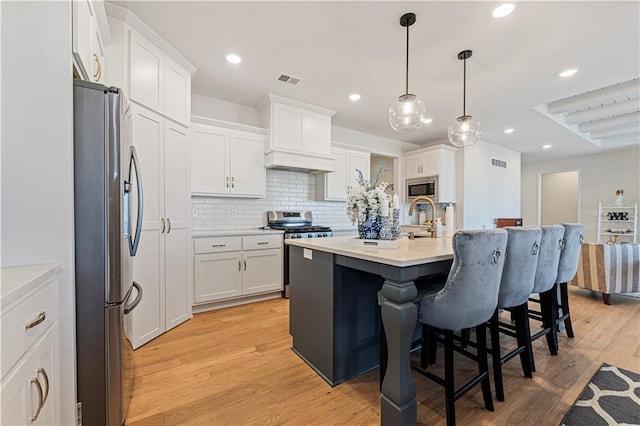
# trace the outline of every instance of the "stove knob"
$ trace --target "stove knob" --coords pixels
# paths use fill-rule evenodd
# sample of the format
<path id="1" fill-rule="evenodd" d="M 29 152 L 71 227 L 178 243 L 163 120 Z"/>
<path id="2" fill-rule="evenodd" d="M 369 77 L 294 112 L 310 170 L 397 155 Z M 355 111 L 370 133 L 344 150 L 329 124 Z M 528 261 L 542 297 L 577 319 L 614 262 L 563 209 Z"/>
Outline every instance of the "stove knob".
<path id="1" fill-rule="evenodd" d="M 316 237 L 315 236 L 315 234 L 311 233 L 308 233 L 307 237 L 310 238 Z"/>
<path id="2" fill-rule="evenodd" d="M 322 237 L 327 237 L 328 236 L 326 232 L 322 234 Z"/>
<path id="3" fill-rule="evenodd" d="M 296 233 L 296 238 L 302 238 L 302 235 L 298 233 L 297 235 Z"/>

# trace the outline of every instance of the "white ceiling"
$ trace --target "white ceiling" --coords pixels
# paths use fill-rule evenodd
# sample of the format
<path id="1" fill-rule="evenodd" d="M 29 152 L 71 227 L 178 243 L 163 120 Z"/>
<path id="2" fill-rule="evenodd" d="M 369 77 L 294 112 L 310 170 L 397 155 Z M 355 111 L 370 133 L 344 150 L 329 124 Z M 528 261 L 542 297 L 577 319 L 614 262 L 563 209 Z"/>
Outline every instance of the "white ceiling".
<path id="1" fill-rule="evenodd" d="M 467 61 L 467 112 L 482 122 L 484 140 L 523 152 L 525 161 L 603 150 L 614 145 L 601 147 L 535 109 L 555 101 L 640 77 L 640 2 L 519 2 L 511 15 L 498 20 L 490 14 L 500 2 L 364 2 L 243 2 L 127 1 L 114 3 L 129 9 L 170 43 L 198 68 L 192 87 L 193 93 L 251 106 L 255 106 L 268 92 L 336 110 L 333 124 L 372 134 L 416 144 L 429 144 L 446 139 L 448 126 L 462 113 L 462 62 L 457 59 L 458 51 L 473 49 L 473 57 Z M 389 127 L 387 109 L 404 91 L 406 30 L 399 25 L 399 17 L 406 12 L 414 12 L 418 19 L 410 29 L 409 91 L 422 99 L 433 122 L 412 133 L 396 133 Z M 276 81 L 281 73 L 303 78 L 296 86 Z M 223 57 L 231 52 L 241 55 L 244 61 L 238 65 L 228 64 Z M 566 80 L 557 76 L 558 71 L 578 66 L 579 72 Z M 346 97 L 353 92 L 361 93 L 361 100 L 354 103 Z M 627 99 L 637 105 L 640 94 L 637 89 Z M 615 145 L 640 144 L 637 136 Z M 515 127 L 515 133 L 506 136 L 502 130 Z M 629 118 L 637 125 L 640 119 L 637 114 Z M 542 151 L 542 144 L 553 144 L 551 149 Z"/>

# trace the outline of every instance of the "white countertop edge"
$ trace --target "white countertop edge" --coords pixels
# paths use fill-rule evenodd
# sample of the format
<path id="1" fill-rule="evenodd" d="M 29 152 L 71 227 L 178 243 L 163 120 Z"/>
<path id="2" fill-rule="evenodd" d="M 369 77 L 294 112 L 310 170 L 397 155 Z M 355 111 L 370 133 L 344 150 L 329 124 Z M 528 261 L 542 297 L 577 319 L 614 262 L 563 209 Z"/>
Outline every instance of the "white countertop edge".
<path id="1" fill-rule="evenodd" d="M 58 263 L 53 263 L 49 264 L 41 264 L 6 267 L 0 268 L 0 312 L 2 312 L 20 298 L 44 285 L 57 272 L 62 269 L 62 265 Z"/>
<path id="2" fill-rule="evenodd" d="M 208 237 L 229 236 L 241 236 L 254 235 L 277 234 L 282 234 L 285 232 L 281 230 L 270 229 L 266 230 L 260 229 L 239 229 L 237 230 L 221 230 L 199 231 L 195 231 L 190 234 L 192 238 Z"/>
<path id="3" fill-rule="evenodd" d="M 347 246 L 343 247 L 328 246 L 318 245 L 316 242 L 323 240 L 297 240 L 285 240 L 285 244 L 316 250 L 374 262 L 399 267 L 406 267 L 453 259 L 453 252 L 440 255 L 435 255 L 407 260 L 399 260 L 385 257 L 393 254 L 394 250 L 390 249 L 359 248 Z M 449 247 L 451 244 L 451 238 L 441 238 L 448 241 Z M 334 239 L 341 238 L 346 240 L 351 237 L 333 237 Z"/>

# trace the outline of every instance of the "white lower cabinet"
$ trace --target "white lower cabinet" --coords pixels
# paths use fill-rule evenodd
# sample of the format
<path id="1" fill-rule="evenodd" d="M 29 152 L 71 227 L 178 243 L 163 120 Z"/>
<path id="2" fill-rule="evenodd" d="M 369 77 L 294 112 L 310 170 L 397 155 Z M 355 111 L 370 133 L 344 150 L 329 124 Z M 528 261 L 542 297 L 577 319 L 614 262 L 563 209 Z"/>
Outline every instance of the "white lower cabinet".
<path id="1" fill-rule="evenodd" d="M 240 236 L 196 238 L 194 244 L 195 262 L 195 303 L 203 303 L 252 295 L 280 291 L 283 287 L 283 266 L 282 235 L 278 234 L 260 236 Z"/>
<path id="2" fill-rule="evenodd" d="M 6 286 L 0 290 L 13 290 L 13 294 L 21 295 L 6 303 L 5 299 L 13 299 L 12 295 L 2 294 L 3 304 L 0 310 L 2 375 L 0 390 L 0 425 L 60 425 L 60 379 L 59 356 L 58 288 L 55 273 L 58 267 L 54 265 L 35 265 L 22 267 L 3 268 L 1 279 Z M 16 286 L 17 281 L 23 285 Z"/>

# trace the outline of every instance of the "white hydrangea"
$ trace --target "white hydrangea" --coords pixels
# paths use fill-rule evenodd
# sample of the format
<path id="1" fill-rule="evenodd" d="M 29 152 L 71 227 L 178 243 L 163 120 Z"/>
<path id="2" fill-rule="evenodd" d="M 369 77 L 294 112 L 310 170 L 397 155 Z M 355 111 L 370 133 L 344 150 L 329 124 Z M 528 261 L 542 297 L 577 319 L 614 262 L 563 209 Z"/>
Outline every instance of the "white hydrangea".
<path id="1" fill-rule="evenodd" d="M 367 181 L 363 176 L 361 171 L 357 169 L 359 185 L 351 188 L 348 194 L 346 206 L 347 214 L 352 223 L 364 221 L 368 210 L 372 220 L 375 220 L 379 212 L 380 206 L 385 202 L 388 206 L 391 202 L 391 196 L 385 192 L 388 182 L 379 182 L 381 176 L 384 171 L 383 166 L 384 163 L 379 163 L 376 172 L 371 176 L 371 181 Z"/>

